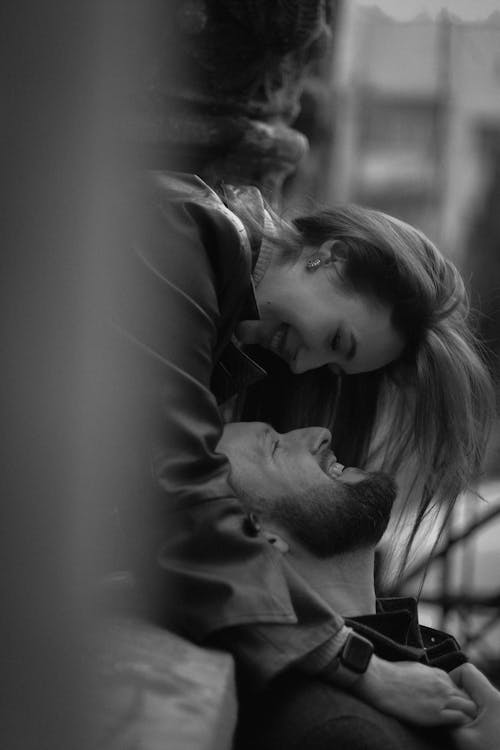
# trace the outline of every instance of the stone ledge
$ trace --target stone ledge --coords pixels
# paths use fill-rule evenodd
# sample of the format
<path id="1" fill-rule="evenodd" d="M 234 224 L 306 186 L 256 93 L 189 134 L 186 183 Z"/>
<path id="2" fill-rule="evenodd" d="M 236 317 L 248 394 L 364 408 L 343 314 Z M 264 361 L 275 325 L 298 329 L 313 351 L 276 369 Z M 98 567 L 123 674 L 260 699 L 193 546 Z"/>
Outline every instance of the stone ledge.
<path id="1" fill-rule="evenodd" d="M 99 645 L 98 674 L 99 678 L 98 701 L 99 746 L 107 750 L 230 750 L 237 712 L 232 658 L 227 654 L 198 647 L 170 632 L 134 617 L 120 617 L 107 621 L 104 628 L 104 636 Z"/>

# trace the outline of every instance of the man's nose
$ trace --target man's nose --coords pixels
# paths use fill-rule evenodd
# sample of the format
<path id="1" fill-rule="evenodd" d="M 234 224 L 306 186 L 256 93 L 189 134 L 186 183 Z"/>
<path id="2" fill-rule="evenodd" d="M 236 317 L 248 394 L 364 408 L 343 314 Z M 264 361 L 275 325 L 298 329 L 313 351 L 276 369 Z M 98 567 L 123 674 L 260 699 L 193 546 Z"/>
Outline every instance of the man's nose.
<path id="1" fill-rule="evenodd" d="M 310 427 L 308 428 L 301 428 L 288 433 L 288 438 L 296 443 L 301 445 L 308 449 L 313 454 L 317 453 L 329 447 L 331 442 L 332 437 L 330 432 L 328 429 L 320 427 Z"/>

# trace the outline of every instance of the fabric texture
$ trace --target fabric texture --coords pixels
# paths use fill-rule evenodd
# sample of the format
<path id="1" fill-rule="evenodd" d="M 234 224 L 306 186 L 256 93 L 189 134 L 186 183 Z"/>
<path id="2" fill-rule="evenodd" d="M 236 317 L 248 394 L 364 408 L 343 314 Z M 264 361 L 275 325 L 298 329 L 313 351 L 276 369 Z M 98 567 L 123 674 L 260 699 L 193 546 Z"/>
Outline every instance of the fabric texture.
<path id="1" fill-rule="evenodd" d="M 426 729 L 413 727 L 381 712 L 351 694 L 315 678 L 295 674 L 280 677 L 265 695 L 258 710 L 249 711 L 240 706 L 240 718 L 233 750 L 322 750 L 450 750 L 454 747 L 447 732 L 440 729 Z"/>

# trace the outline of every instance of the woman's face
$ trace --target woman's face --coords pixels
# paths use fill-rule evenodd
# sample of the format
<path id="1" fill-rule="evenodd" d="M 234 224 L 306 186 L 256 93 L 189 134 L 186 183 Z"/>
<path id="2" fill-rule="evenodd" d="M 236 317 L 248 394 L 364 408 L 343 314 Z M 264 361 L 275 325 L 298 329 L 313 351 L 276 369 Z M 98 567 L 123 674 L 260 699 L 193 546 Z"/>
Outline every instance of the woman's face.
<path id="1" fill-rule="evenodd" d="M 303 254 L 294 264 L 270 266 L 256 291 L 261 321 L 244 321 L 236 331 L 243 342 L 259 344 L 281 357 L 294 373 L 301 373 L 329 364 L 334 371 L 342 371 L 348 374 L 366 372 L 380 368 L 399 357 L 406 343 L 390 321 L 391 308 L 365 295 L 346 290 L 340 275 L 342 261 L 334 261 L 323 255 L 321 266 L 309 271 L 305 265 L 309 254 Z"/>

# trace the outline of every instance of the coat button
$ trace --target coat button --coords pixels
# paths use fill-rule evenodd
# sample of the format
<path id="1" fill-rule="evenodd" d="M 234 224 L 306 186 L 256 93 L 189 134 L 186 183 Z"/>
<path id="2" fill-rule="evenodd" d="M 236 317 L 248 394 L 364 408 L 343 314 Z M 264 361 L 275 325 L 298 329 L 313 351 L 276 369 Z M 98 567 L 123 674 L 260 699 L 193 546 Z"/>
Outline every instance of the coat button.
<path id="1" fill-rule="evenodd" d="M 261 530 L 261 526 L 258 519 L 257 515 L 255 513 L 251 512 L 244 518 L 243 525 L 244 532 L 248 535 L 253 537 L 258 536 Z"/>

